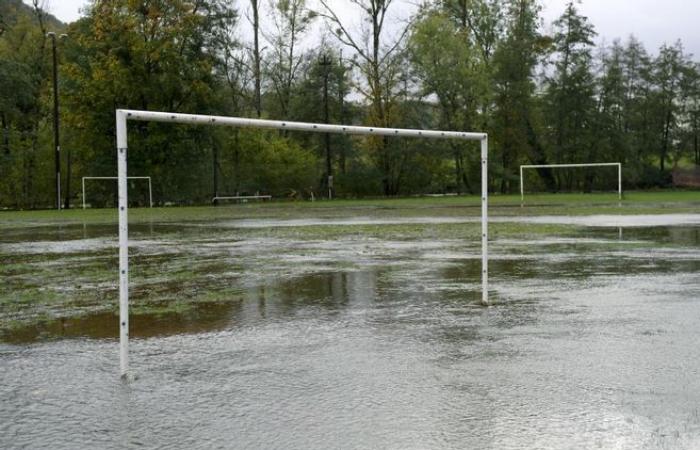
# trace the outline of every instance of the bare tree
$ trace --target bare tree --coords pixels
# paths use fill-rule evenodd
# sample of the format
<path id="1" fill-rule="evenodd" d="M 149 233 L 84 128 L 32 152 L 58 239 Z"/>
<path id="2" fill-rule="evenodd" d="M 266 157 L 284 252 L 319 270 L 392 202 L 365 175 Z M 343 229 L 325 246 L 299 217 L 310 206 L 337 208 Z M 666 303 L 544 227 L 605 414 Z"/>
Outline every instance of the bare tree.
<path id="1" fill-rule="evenodd" d="M 388 12 L 394 0 L 347 0 L 360 8 L 363 14 L 363 22 L 369 24 L 369 27 L 356 32 L 350 28 L 331 7 L 329 0 L 319 0 L 322 9 L 321 13 L 340 42 L 353 50 L 356 56 L 351 62 L 362 75 L 363 80 L 356 87 L 370 104 L 369 123 L 373 125 L 387 127 L 394 120 L 393 109 L 399 95 L 403 56 L 403 44 L 409 28 L 407 23 L 394 39 L 386 42 L 383 36 L 387 24 Z M 377 161 L 383 176 L 383 187 L 385 195 L 394 195 L 398 193 L 405 153 L 398 157 L 391 155 L 388 138 L 385 137 L 376 142 Z"/>
<path id="2" fill-rule="evenodd" d="M 266 73 L 270 80 L 279 104 L 281 117 L 287 117 L 292 93 L 292 88 L 297 77 L 299 69 L 303 62 L 303 56 L 298 54 L 299 41 L 303 38 L 316 14 L 306 7 L 306 0 L 270 0 L 271 17 L 274 24 L 274 32 L 263 34 L 272 47 L 272 55 L 269 61 Z"/>
<path id="3" fill-rule="evenodd" d="M 254 104 L 256 111 L 257 117 L 261 117 L 262 108 L 261 103 L 261 54 L 259 38 L 260 34 L 259 1 L 259 0 L 251 0 L 252 16 L 252 20 L 250 20 L 253 27 L 254 40 L 253 57 L 254 98 Z"/>

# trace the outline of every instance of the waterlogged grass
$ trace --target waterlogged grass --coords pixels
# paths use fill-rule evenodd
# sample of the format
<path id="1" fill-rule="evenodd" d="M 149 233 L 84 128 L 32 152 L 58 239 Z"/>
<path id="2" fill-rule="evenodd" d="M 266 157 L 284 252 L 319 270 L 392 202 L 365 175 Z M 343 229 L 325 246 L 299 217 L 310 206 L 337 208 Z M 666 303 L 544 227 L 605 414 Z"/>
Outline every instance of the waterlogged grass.
<path id="1" fill-rule="evenodd" d="M 481 236 L 479 197 L 458 197 L 263 203 L 209 207 L 130 209 L 132 247 L 131 272 L 131 313 L 137 316 L 160 317 L 189 316 L 207 305 L 238 303 L 253 289 L 268 286 L 285 277 L 296 277 L 330 270 L 343 271 L 359 269 L 352 252 L 355 245 L 372 250 L 374 246 L 386 247 L 379 260 L 415 258 L 391 249 L 392 242 L 414 243 L 439 242 L 443 247 L 458 246 L 452 251 L 478 253 Z M 116 228 L 117 214 L 113 209 L 93 210 L 0 212 L 0 227 L 0 335 L 7 336 L 15 330 L 53 321 L 99 314 L 116 315 L 118 307 Z M 493 216 L 686 213 L 700 212 L 700 192 L 653 192 L 649 193 L 629 193 L 620 204 L 613 194 L 572 194 L 527 196 L 523 207 L 518 196 L 492 196 L 490 211 Z M 469 216 L 475 221 L 466 223 L 324 224 L 251 228 L 231 228 L 229 221 L 248 219 L 302 219 L 443 217 L 452 218 Z M 497 252 L 499 241 L 547 238 L 575 238 L 589 236 L 590 232 L 574 225 L 490 223 L 490 237 Z M 48 245 L 57 242 L 92 242 L 85 239 L 94 239 L 95 249 L 62 250 Z M 478 262 L 467 262 L 469 280 L 478 278 Z M 340 249 L 350 251 L 330 261 L 327 256 Z M 654 246 L 651 240 L 634 246 Z M 22 246 L 40 245 L 25 252 Z M 522 249 L 524 255 L 533 249 Z"/>
<path id="2" fill-rule="evenodd" d="M 416 241 L 427 239 L 458 239 L 476 242 L 481 239 L 481 223 L 474 223 L 408 224 L 313 225 L 296 227 L 292 226 L 262 228 L 253 230 L 247 229 L 235 229 L 241 239 L 266 238 L 297 240 L 333 240 L 343 237 L 365 238 Z M 529 236 L 548 235 L 559 235 L 566 236 L 575 234 L 579 228 L 571 225 L 547 224 L 524 224 L 512 222 L 494 223 L 489 225 L 489 234 L 491 239 L 497 239 L 502 237 L 517 238 L 525 238 Z"/>
<path id="3" fill-rule="evenodd" d="M 351 217 L 359 215 L 385 216 L 480 216 L 480 196 L 452 196 L 448 197 L 416 197 L 406 198 L 318 201 L 279 201 L 218 206 L 150 208 L 133 208 L 129 210 L 129 222 L 135 224 L 164 223 L 273 217 L 277 219 L 286 219 L 315 216 L 326 217 Z M 700 191 L 659 191 L 655 192 L 626 192 L 622 201 L 618 201 L 616 194 L 538 194 L 526 195 L 523 205 L 518 195 L 491 195 L 489 199 L 491 215 L 540 215 L 643 214 L 697 212 L 700 207 Z M 118 220 L 117 209 L 73 209 L 66 211 L 0 211 L 0 229 L 35 226 L 116 224 Z"/>
<path id="4" fill-rule="evenodd" d="M 154 236 L 140 231 L 134 233 L 130 275 L 132 314 L 160 316 L 170 314 L 187 314 L 204 304 L 239 300 L 244 288 L 240 287 L 253 274 L 266 273 L 268 267 L 275 266 L 278 273 L 299 273 L 294 262 L 280 264 L 280 256 L 274 247 L 258 253 L 254 247 L 249 249 L 252 255 L 238 254 L 238 246 L 254 241 L 282 243 L 279 252 L 311 260 L 304 269 L 310 272 L 321 269 L 314 258 L 324 257 L 324 248 L 294 249 L 295 243 L 324 242 L 332 247 L 334 242 L 345 241 L 344 246 L 351 249 L 356 242 L 417 242 L 455 240 L 478 247 L 481 234 L 480 223 L 449 223 L 443 224 L 347 225 L 326 225 L 239 229 L 222 229 L 194 226 L 165 227 L 164 232 L 155 231 Z M 12 247 L 21 251 L 13 255 L 0 255 L 11 259 L 9 263 L 0 265 L 0 273 L 4 286 L 0 293 L 0 333 L 51 319 L 74 317 L 84 314 L 117 313 L 117 249 L 58 253 L 22 252 L 18 242 Z M 546 235 L 569 235 L 577 232 L 575 227 L 560 225 L 522 225 L 511 223 L 498 223 L 491 226 L 492 239 Z M 352 269 L 355 263 L 351 260 L 338 259 L 332 262 L 333 271 Z M 139 247 L 141 238 L 154 243 L 155 247 Z M 24 242 L 31 243 L 33 234 L 30 230 L 22 238 Z M 270 282 L 269 276 L 259 283 Z"/>

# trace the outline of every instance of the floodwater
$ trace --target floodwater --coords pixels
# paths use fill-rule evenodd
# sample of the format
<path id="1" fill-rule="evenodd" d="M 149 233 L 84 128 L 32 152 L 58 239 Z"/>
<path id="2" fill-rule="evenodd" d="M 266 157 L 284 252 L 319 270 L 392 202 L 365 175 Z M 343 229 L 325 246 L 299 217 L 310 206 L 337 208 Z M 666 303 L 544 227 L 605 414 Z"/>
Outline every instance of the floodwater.
<path id="1" fill-rule="evenodd" d="M 700 226 L 688 224 L 639 228 L 583 228 L 568 236 L 494 239 L 491 264 L 493 307 L 479 307 L 479 243 L 445 239 L 412 241 L 351 235 L 295 241 L 277 237 L 237 238 L 236 227 L 178 229 L 134 227 L 134 254 L 162 269 L 164 260 L 210 268 L 192 282 L 200 291 L 229 284 L 236 288 L 229 298 L 185 311 L 132 317 L 131 358 L 138 379 L 128 384 L 118 379 L 117 321 L 112 313 L 101 310 L 15 329 L 2 335 L 0 346 L 0 448 L 105 449 L 115 448 L 446 449 L 483 448 L 502 449 L 543 448 L 698 449 L 700 442 Z M 60 244 L 53 230 L 40 230 L 0 243 L 0 256 L 15 258 L 67 258 L 69 267 L 114 257 L 104 254 L 114 242 L 112 227 L 63 229 L 60 236 L 72 238 Z M 148 282 L 138 278 L 139 258 L 134 257 L 135 291 Z M 165 274 L 148 272 L 155 285 Z"/>
<path id="2" fill-rule="evenodd" d="M 700 214 L 661 214 L 657 215 L 643 214 L 631 214 L 629 215 L 600 215 L 578 216 L 547 216 L 543 215 L 528 217 L 492 217 L 488 220 L 492 223 L 523 223 L 575 225 L 593 227 L 648 227 L 671 226 L 700 226 Z M 311 226 L 372 225 L 423 224 L 453 224 L 481 222 L 481 217 L 426 217 L 357 217 L 325 219 L 314 218 L 294 219 L 245 219 L 214 223 L 215 227 L 224 226 L 238 228 L 258 228 Z"/>

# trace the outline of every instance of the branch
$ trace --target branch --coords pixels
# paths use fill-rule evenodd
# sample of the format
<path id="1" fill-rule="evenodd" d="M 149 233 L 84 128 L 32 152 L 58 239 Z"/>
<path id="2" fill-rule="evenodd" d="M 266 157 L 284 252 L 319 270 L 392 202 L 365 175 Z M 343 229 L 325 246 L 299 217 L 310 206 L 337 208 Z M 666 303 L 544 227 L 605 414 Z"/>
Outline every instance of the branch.
<path id="1" fill-rule="evenodd" d="M 380 60 L 378 65 L 383 65 L 384 61 L 399 47 L 402 42 L 409 31 L 410 27 L 410 23 L 408 24 L 407 24 L 403 31 L 395 43 L 394 43 Z"/>
<path id="2" fill-rule="evenodd" d="M 354 40 L 349 32 L 338 17 L 328 5 L 326 0 L 319 0 L 320 4 L 324 7 L 326 13 L 319 13 L 320 16 L 325 18 L 336 24 L 340 29 L 345 38 L 344 40 L 338 33 L 333 33 L 340 41 L 342 43 L 353 48 L 362 58 L 370 63 L 371 59 Z"/>

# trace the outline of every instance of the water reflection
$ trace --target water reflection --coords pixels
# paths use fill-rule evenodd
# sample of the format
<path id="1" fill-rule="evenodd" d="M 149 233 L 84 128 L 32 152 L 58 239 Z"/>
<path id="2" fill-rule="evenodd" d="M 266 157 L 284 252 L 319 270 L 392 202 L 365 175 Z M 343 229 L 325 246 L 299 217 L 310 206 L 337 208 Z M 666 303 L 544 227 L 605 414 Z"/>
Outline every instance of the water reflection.
<path id="1" fill-rule="evenodd" d="M 226 321 L 201 333 L 168 333 L 133 340 L 134 363 L 141 376 L 136 384 L 120 387 L 114 376 L 116 365 L 114 340 L 61 340 L 40 345 L 0 347 L 2 366 L 0 442 L 4 448 L 19 446 L 63 448 L 117 448 L 124 446 L 208 448 L 226 447 L 233 441 L 240 448 L 411 448 L 418 444 L 430 448 L 523 448 L 535 443 L 544 448 L 603 446 L 692 448 L 700 433 L 696 410 L 700 398 L 694 345 L 697 329 L 689 312 L 696 306 L 698 279 L 658 274 L 655 279 L 609 277 L 595 282 L 568 278 L 545 289 L 547 280 L 501 280 L 509 288 L 540 293 L 535 299 L 487 308 L 462 308 L 435 290 L 415 290 L 400 273 L 388 271 L 329 272 L 248 293 L 216 313 Z M 28 433 L 41 420 L 40 433 Z"/>
<path id="2" fill-rule="evenodd" d="M 230 326 L 231 320 L 235 318 L 235 311 L 240 308 L 240 303 L 234 301 L 223 303 L 201 305 L 185 314 L 179 313 L 168 313 L 152 315 L 132 315 L 130 325 L 132 338 L 146 338 L 185 333 L 195 333 L 223 329 Z M 118 314 L 109 312 L 100 312 L 77 317 L 63 318 L 39 322 L 34 324 L 3 331 L 0 335 L 0 340 L 13 344 L 25 344 L 48 340 L 89 338 L 94 339 L 117 339 L 119 334 L 118 325 Z"/>
<path id="3" fill-rule="evenodd" d="M 351 304 L 356 308 L 367 307 L 376 296 L 376 272 L 335 272 L 310 275 L 267 286 L 262 286 L 244 291 L 219 301 L 195 304 L 184 312 L 172 312 L 152 314 L 132 312 L 131 337 L 135 339 L 168 336 L 178 334 L 208 332 L 261 323 L 269 320 L 278 321 L 291 320 L 298 316 L 320 314 L 326 315 L 339 314 Z M 85 338 L 98 339 L 118 339 L 117 314 L 113 312 L 98 312 L 80 316 L 39 321 L 30 325 L 3 330 L 0 334 L 0 340 L 17 345 L 49 340 Z"/>

